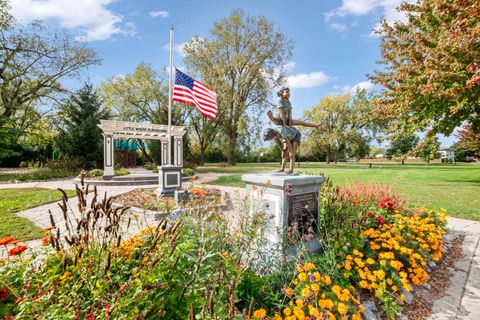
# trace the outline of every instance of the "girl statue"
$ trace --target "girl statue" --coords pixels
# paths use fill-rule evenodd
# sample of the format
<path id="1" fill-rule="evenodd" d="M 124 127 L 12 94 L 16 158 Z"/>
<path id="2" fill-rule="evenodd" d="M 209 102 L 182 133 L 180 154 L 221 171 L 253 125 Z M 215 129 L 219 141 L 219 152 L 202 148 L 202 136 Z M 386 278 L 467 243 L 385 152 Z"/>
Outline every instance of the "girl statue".
<path id="1" fill-rule="evenodd" d="M 319 125 L 295 119 L 292 118 L 292 106 L 290 100 L 290 89 L 287 87 L 283 87 L 277 94 L 280 98 L 278 106 L 278 117 L 274 117 L 271 111 L 266 114 L 275 125 L 281 126 L 279 132 L 271 129 L 265 134 L 265 140 L 269 140 L 274 139 L 282 151 L 282 156 L 281 169 L 277 172 L 284 172 L 287 161 L 290 160 L 290 165 L 289 170 L 285 173 L 292 173 L 294 169 L 296 153 L 300 145 L 301 135 L 300 131 L 294 127 L 296 125 L 313 128 L 318 128 Z"/>

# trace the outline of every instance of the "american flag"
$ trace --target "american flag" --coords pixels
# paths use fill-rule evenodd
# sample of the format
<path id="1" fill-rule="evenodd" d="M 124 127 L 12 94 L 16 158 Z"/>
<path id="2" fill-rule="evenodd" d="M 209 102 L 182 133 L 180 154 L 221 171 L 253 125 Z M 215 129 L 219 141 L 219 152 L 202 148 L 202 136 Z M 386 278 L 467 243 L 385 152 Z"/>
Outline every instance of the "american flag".
<path id="1" fill-rule="evenodd" d="M 173 101 L 182 102 L 197 107 L 198 111 L 203 115 L 210 118 L 215 119 L 218 110 L 217 101 L 217 96 L 216 92 L 200 82 L 193 79 L 180 71 L 176 68 L 175 77 L 175 82 L 173 90 Z"/>

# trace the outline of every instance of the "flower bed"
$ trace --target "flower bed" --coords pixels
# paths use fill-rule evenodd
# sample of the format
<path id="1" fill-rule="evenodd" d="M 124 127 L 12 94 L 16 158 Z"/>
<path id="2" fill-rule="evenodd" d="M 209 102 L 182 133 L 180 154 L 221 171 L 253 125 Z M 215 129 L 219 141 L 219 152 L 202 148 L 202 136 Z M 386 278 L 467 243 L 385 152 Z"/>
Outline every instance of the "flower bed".
<path id="1" fill-rule="evenodd" d="M 112 208 L 112 198 L 91 204 L 81 203 L 78 219 L 73 221 L 65 213 L 66 221 L 60 224 L 52 219 L 52 227 L 46 230 L 42 261 L 23 258 L 22 248 L 11 239 L 3 240 L 12 256 L 0 264 L 0 305 L 0 316 L 10 315 L 17 318 L 74 319 L 120 319 L 127 318 L 150 319 L 299 319 L 309 320 L 330 319 L 361 319 L 364 299 L 374 299 L 381 309 L 382 315 L 392 319 L 401 311 L 404 297 L 413 287 L 423 285 L 428 279 L 428 262 L 440 260 L 444 252 L 442 245 L 445 232 L 445 212 L 422 209 L 408 209 L 404 201 L 388 187 L 364 186 L 337 188 L 328 183 L 323 190 L 322 209 L 319 230 L 323 255 L 315 254 L 305 249 L 293 256 L 285 253 L 281 259 L 258 261 L 265 235 L 263 229 L 268 218 L 260 212 L 252 215 L 244 214 L 241 225 L 233 231 L 220 210 L 205 210 L 195 205 L 174 220 L 166 219 L 127 239 L 122 238 L 123 219 L 126 208 Z M 198 189 L 192 203 L 205 204 L 206 191 Z M 66 225 L 68 229 L 64 244 L 57 225 Z M 68 207 L 65 198 L 61 206 L 66 213 Z"/>

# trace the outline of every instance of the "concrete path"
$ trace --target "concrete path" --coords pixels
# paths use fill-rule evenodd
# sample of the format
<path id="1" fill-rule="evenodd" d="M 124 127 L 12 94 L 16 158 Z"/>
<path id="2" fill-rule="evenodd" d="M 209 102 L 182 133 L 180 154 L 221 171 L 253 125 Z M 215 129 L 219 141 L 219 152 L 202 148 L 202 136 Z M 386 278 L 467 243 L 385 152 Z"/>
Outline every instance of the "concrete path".
<path id="1" fill-rule="evenodd" d="M 451 275 L 451 283 L 444 297 L 435 301 L 433 307 L 433 315 L 429 317 L 429 320 L 458 320 L 462 319 L 475 320 L 480 320 L 480 250 L 479 246 L 480 238 L 480 222 L 455 218 L 448 218 L 448 225 L 451 236 L 464 234 L 465 238 L 462 246 L 463 256 L 455 265 L 450 267 Z"/>

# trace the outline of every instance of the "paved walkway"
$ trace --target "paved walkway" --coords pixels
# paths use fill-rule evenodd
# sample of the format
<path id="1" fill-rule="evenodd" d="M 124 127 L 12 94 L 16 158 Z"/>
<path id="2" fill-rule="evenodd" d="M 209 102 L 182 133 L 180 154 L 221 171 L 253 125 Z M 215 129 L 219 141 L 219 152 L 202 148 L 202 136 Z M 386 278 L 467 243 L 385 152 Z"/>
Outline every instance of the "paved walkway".
<path id="1" fill-rule="evenodd" d="M 463 256 L 451 269 L 451 284 L 446 292 L 445 296 L 435 301 L 433 308 L 433 314 L 428 320 L 480 320 L 480 222 L 455 218 L 448 218 L 449 236 L 465 235 L 463 246 Z M 16 213 L 20 216 L 28 218 L 42 228 L 50 225 L 48 210 L 51 209 L 56 221 L 63 221 L 62 213 L 56 202 Z M 61 188 L 66 189 L 74 189 L 74 184 L 71 180 L 61 180 L 41 182 L 30 182 L 14 184 L 0 184 L 0 188 L 15 188 L 38 187 L 53 189 Z M 98 194 L 103 197 L 104 193 L 108 191 L 108 196 L 115 196 L 138 188 L 138 186 L 97 186 Z M 217 187 L 230 194 L 233 201 L 237 204 L 245 203 L 246 192 L 243 188 L 227 187 Z M 198 184 L 204 181 L 211 181 L 223 174 L 213 174 L 199 174 L 195 183 Z M 34 250 L 40 246 L 40 239 L 27 242 Z M 75 210 L 78 203 L 77 197 L 68 199 L 70 206 Z M 136 224 L 128 232 L 135 233 L 141 226 Z M 141 186 L 143 188 L 156 187 L 157 185 Z M 143 221 L 148 224 L 152 222 Z"/>
<path id="2" fill-rule="evenodd" d="M 480 320 L 480 249 L 479 245 L 480 241 L 480 222 L 455 218 L 448 218 L 449 233 L 453 236 L 464 234 L 465 238 L 462 246 L 463 256 L 455 265 L 450 267 L 451 275 L 451 283 L 444 297 L 435 301 L 433 307 L 433 315 L 429 317 L 429 320 L 458 320 L 462 319 L 476 320 Z"/>

